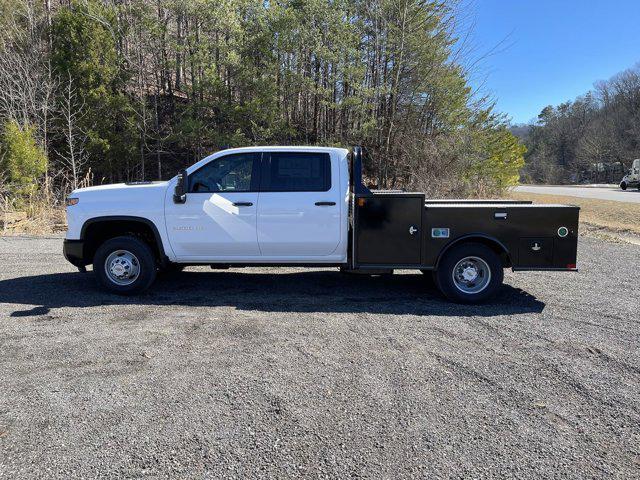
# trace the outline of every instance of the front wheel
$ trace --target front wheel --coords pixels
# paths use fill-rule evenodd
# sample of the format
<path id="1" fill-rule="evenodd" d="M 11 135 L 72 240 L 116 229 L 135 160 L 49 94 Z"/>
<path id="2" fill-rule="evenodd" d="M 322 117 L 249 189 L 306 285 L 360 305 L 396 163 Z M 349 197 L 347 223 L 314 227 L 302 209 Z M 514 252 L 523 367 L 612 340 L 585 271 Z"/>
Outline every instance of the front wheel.
<path id="1" fill-rule="evenodd" d="M 627 184 L 624 182 L 623 181 L 620 185 L 620 187 L 623 191 L 627 189 Z"/>
<path id="2" fill-rule="evenodd" d="M 444 255 L 439 264 L 435 276 L 437 285 L 441 292 L 449 299 L 456 302 L 473 304 L 485 301 L 494 296 L 503 281 L 503 268 L 501 259 L 492 249 L 485 245 L 478 243 L 464 243 L 453 247 Z"/>
<path id="3" fill-rule="evenodd" d="M 156 261 L 151 247 L 142 240 L 132 236 L 122 236 L 107 240 L 98 248 L 94 256 L 93 263 L 94 272 L 100 284 L 108 290 L 117 294 L 126 295 L 138 293 L 149 287 L 154 281 L 156 274 Z"/>

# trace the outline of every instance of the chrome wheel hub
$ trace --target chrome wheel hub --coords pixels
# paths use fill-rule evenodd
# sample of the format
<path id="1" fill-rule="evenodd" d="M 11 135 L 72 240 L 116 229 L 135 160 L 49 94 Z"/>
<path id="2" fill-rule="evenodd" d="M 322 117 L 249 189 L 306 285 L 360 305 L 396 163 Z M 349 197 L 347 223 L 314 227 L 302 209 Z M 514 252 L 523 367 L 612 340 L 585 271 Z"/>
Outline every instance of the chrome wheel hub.
<path id="1" fill-rule="evenodd" d="M 136 256 L 128 250 L 116 250 L 109 255 L 105 262 L 105 271 L 109 279 L 114 283 L 118 285 L 129 285 L 137 279 L 140 273 L 140 265 Z"/>
<path id="2" fill-rule="evenodd" d="M 478 270 L 474 267 L 466 267 L 462 272 L 462 277 L 466 282 L 470 282 L 474 280 L 478 277 Z"/>
<path id="3" fill-rule="evenodd" d="M 459 261 L 455 266 L 452 273 L 453 284 L 462 292 L 468 294 L 477 294 L 484 290 L 490 282 L 491 278 L 491 271 L 487 263 L 482 259 L 478 257 L 465 257 Z"/>

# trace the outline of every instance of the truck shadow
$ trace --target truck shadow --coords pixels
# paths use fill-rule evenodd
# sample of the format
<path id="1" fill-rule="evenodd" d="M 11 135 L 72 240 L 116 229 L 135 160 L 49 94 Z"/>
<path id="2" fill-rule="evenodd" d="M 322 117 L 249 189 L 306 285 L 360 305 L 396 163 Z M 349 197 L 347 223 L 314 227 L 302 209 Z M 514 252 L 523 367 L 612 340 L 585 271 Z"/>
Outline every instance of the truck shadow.
<path id="1" fill-rule="evenodd" d="M 148 292 L 132 297 L 122 297 L 102 291 L 91 274 L 63 273 L 23 277 L 0 281 L 0 302 L 29 305 L 28 309 L 13 311 L 11 317 L 25 317 L 47 315 L 51 309 L 66 307 L 84 308 L 105 305 L 133 305 L 230 306 L 240 310 L 272 312 L 311 312 L 397 314 L 449 316 L 494 316 L 541 312 L 546 305 L 530 294 L 505 284 L 495 299 L 487 304 L 472 306 L 455 304 L 445 300 L 426 277 L 419 274 L 396 274 L 388 276 L 343 275 L 334 270 L 306 271 L 279 273 L 258 273 L 233 270 L 216 272 L 200 271 L 188 271 L 160 276 Z"/>

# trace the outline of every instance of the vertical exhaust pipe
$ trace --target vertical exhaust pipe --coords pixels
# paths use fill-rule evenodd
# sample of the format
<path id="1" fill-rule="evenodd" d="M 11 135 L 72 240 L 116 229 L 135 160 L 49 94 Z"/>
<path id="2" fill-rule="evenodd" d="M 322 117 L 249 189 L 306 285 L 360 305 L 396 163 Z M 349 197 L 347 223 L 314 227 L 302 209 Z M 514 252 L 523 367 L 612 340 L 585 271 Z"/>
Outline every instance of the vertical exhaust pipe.
<path id="1" fill-rule="evenodd" d="M 361 146 L 355 146 L 352 148 L 351 161 L 350 184 L 352 193 L 356 195 L 371 195 L 371 191 L 363 184 L 362 177 L 362 158 L 363 150 Z"/>

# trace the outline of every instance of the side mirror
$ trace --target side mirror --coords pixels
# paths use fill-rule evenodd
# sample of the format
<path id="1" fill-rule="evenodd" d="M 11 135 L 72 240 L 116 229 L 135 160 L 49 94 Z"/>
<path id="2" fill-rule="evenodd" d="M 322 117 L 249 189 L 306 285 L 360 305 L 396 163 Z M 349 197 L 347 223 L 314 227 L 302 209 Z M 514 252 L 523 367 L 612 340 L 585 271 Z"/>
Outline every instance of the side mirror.
<path id="1" fill-rule="evenodd" d="M 187 186 L 187 180 L 188 178 L 186 168 L 179 171 L 177 177 L 177 181 L 174 192 L 173 199 L 174 203 L 178 204 L 182 204 L 186 202 Z"/>

